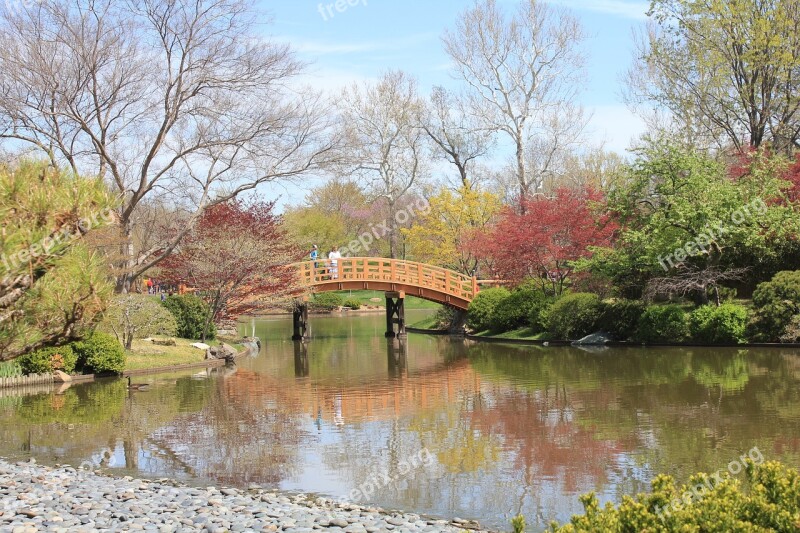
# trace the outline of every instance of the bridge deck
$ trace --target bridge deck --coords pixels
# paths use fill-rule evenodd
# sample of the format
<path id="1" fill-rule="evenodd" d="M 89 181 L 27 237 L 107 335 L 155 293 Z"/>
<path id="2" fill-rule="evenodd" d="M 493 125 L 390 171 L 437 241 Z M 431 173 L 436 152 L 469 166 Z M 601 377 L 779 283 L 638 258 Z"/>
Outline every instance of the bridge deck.
<path id="1" fill-rule="evenodd" d="M 405 260 L 362 257 L 337 259 L 335 266 L 328 260 L 309 261 L 295 264 L 298 270 L 301 285 L 319 292 L 355 289 L 368 289 L 384 291 L 401 291 L 414 296 L 459 308 L 466 309 L 479 290 L 476 279 L 448 269 Z"/>

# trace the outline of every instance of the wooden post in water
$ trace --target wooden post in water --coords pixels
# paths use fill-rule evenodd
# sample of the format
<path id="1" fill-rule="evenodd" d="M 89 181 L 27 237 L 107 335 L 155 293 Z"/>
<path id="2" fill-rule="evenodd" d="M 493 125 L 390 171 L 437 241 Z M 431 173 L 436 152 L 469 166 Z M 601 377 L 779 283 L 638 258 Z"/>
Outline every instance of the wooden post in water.
<path id="1" fill-rule="evenodd" d="M 386 312 L 387 326 L 385 338 L 406 337 L 406 332 L 404 310 L 404 291 L 397 292 L 385 292 L 386 302 Z M 397 327 L 395 332 L 395 324 Z"/>
<path id="2" fill-rule="evenodd" d="M 304 299 L 302 300 L 296 300 L 293 311 L 293 331 L 292 340 L 297 341 L 301 341 L 306 339 L 308 335 L 308 302 Z"/>

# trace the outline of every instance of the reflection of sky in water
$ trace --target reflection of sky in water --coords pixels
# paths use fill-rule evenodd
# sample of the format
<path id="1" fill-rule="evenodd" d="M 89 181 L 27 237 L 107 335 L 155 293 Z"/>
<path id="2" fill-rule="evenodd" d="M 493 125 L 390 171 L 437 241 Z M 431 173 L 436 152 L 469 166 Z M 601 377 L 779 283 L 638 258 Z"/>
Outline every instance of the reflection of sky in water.
<path id="1" fill-rule="evenodd" d="M 608 350 L 598 355 L 568 348 L 547 349 L 466 343 L 445 338 L 411 335 L 404 349 L 383 339 L 383 315 L 352 318 L 312 317 L 313 340 L 304 348 L 287 340 L 291 323 L 283 318 L 255 322 L 256 334 L 264 339 L 261 356 L 243 361 L 235 371 L 200 372 L 141 378 L 152 383 L 151 391 L 132 394 L 112 383 L 77 386 L 63 394 L 0 400 L 0 456 L 23 458 L 30 453 L 42 462 L 80 464 L 83 460 L 128 474 L 152 478 L 173 477 L 194 484 L 257 485 L 343 497 L 386 471 L 394 481 L 378 483 L 368 503 L 438 516 L 476 518 L 492 528 L 507 529 L 508 518 L 522 512 L 534 528 L 544 528 L 551 519 L 564 521 L 581 510 L 578 495 L 594 489 L 601 501 L 619 501 L 623 495 L 647 490 L 653 474 L 667 471 L 682 481 L 698 470 L 715 471 L 757 444 L 769 459 L 782 459 L 795 466 L 800 455 L 800 394 L 797 386 L 800 357 L 787 352 L 741 352 L 737 350 Z M 433 455 L 432 465 L 415 467 L 401 477 L 399 465 L 424 449 Z"/>

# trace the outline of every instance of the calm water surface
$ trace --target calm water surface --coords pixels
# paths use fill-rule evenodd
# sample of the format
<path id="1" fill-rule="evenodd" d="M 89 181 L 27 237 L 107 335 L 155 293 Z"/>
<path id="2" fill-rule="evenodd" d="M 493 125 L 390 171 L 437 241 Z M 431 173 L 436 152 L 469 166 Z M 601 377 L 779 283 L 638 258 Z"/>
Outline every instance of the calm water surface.
<path id="1" fill-rule="evenodd" d="M 150 391 L 129 393 L 122 380 L 71 387 L 67 391 L 20 396 L 0 391 L 0 456 L 17 459 L 35 456 L 40 462 L 79 464 L 85 460 L 115 472 L 154 478 L 174 477 L 193 484 L 262 485 L 270 488 L 321 493 L 338 498 L 365 484 L 377 485 L 369 503 L 436 516 L 473 518 L 490 527 L 506 529 L 509 517 L 523 512 L 534 527 L 542 528 L 552 519 L 563 521 L 581 510 L 578 495 L 594 489 L 603 500 L 619 501 L 624 494 L 645 490 L 653 474 L 666 471 L 684 482 L 694 471 L 717 471 L 757 445 L 764 457 L 800 466 L 800 352 L 788 350 L 688 349 L 610 349 L 595 353 L 572 348 L 542 348 L 473 343 L 411 334 L 403 345 L 383 339 L 385 319 L 381 314 L 348 318 L 312 317 L 313 340 L 305 347 L 290 341 L 291 321 L 283 318 L 243 323 L 241 331 L 258 335 L 264 340 L 262 353 L 230 370 L 152 376 L 137 380 L 152 383 Z"/>

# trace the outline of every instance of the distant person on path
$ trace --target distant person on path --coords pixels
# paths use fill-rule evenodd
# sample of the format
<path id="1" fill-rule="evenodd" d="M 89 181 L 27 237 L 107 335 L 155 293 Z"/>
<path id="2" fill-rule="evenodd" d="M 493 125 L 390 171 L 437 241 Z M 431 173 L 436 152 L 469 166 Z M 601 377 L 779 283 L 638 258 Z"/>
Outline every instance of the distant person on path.
<path id="1" fill-rule="evenodd" d="M 331 279 L 338 279 L 338 260 L 342 257 L 340 252 L 338 251 L 338 247 L 335 245 L 330 253 L 329 251 L 328 258 L 330 266 Z"/>

